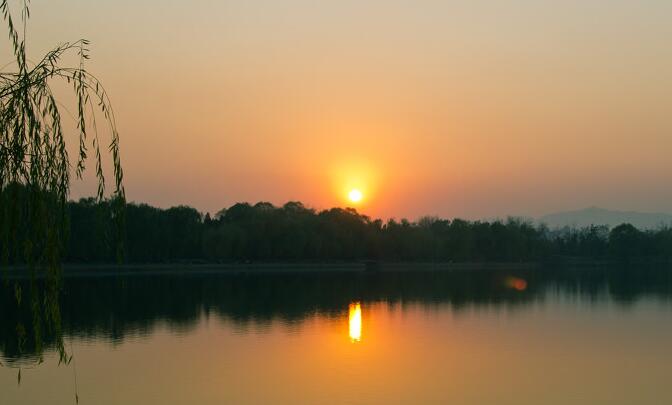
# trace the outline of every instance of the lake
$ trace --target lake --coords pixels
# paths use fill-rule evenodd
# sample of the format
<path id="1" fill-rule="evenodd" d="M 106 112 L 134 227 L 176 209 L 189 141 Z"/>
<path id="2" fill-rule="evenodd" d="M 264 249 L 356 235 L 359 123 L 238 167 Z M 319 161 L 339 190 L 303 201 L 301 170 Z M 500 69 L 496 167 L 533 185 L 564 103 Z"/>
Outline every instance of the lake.
<path id="1" fill-rule="evenodd" d="M 51 336 L 44 334 L 44 362 L 39 364 L 34 340 L 18 341 L 16 324 L 30 324 L 25 313 L 15 310 L 11 286 L 4 286 L 0 319 L 0 404 L 74 404 L 77 392 L 80 404 L 625 404 L 672 404 L 672 274 L 666 270 L 606 268 L 551 270 L 358 273 L 341 274 L 189 275 L 118 276 L 65 278 L 61 311 L 66 348 L 73 358 L 69 365 L 59 364 Z"/>

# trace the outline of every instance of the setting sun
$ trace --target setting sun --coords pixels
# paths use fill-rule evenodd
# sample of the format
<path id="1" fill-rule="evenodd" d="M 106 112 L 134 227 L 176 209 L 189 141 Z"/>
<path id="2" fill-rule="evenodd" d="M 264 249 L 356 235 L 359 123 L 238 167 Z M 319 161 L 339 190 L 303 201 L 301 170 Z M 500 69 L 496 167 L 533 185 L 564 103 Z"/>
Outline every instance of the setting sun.
<path id="1" fill-rule="evenodd" d="M 126 3 L 100 0 L 0 0 L 0 138 L 0 373 L 1 404 L 32 405 L 53 397 L 59 405 L 99 397 L 95 402 L 149 404 L 202 403 L 328 405 L 351 403 L 414 405 L 513 403 L 520 405 L 627 403 L 672 405 L 672 383 L 668 386 L 672 341 L 672 118 L 672 0 L 330 1 L 283 0 L 202 2 L 145 0 L 130 13 Z"/>
<path id="2" fill-rule="evenodd" d="M 352 202 L 356 203 L 361 201 L 363 197 L 363 193 L 360 190 L 356 189 L 352 189 L 348 194 L 348 199 Z"/>

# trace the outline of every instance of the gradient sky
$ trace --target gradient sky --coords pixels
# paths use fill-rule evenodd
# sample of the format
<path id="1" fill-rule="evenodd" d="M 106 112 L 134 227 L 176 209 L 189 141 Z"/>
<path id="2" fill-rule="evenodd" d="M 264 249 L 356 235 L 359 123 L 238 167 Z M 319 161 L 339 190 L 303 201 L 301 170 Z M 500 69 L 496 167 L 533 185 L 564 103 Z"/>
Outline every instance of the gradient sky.
<path id="1" fill-rule="evenodd" d="M 88 66 L 105 84 L 117 113 L 128 199 L 163 206 L 186 204 L 211 213 L 238 201 L 270 201 L 277 204 L 296 199 L 316 208 L 344 205 L 346 188 L 357 184 L 367 195 L 359 210 L 372 216 L 416 218 L 424 214 L 472 218 L 513 215 L 535 216 L 554 211 L 597 205 L 608 208 L 672 212 L 672 2 L 668 0 L 462 1 L 417 0 L 333 1 L 281 0 L 227 1 L 90 0 L 32 1 L 28 54 L 36 58 L 58 42 L 84 37 L 92 41 L 92 59 Z M 73 197 L 94 193 L 87 181 L 73 186 Z M 0 52 L 10 58 L 5 39 Z"/>

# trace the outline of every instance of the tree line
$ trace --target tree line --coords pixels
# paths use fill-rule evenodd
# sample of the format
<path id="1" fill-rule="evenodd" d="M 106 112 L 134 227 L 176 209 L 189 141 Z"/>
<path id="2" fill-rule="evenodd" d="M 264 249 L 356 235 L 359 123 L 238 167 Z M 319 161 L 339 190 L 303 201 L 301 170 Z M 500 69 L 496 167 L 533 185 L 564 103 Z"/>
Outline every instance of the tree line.
<path id="1" fill-rule="evenodd" d="M 186 206 L 162 209 L 143 204 L 127 203 L 125 212 L 126 220 L 124 241 L 125 261 L 132 263 L 150 263 L 187 261 L 198 262 L 299 261 L 355 261 L 359 260 L 461 262 L 495 261 L 510 262 L 549 260 L 562 257 L 628 260 L 635 258 L 653 258 L 664 261 L 672 257 L 672 228 L 664 227 L 654 230 L 640 230 L 627 223 L 610 229 L 606 226 L 554 229 L 518 218 L 490 221 L 473 221 L 424 217 L 417 221 L 373 219 L 350 208 L 335 208 L 319 211 L 309 208 L 298 202 L 290 202 L 278 207 L 265 201 L 256 204 L 238 203 L 220 211 L 213 217 Z M 115 260 L 115 234 L 111 217 L 114 211 L 109 201 L 100 202 L 92 198 L 69 203 L 70 232 L 66 249 L 65 262 L 111 262 Z"/>
<path id="2" fill-rule="evenodd" d="M 119 212 L 118 201 L 86 198 L 67 203 L 63 261 L 71 263 L 114 263 L 119 259 L 118 248 L 123 247 L 123 260 L 129 263 L 212 262 L 337 261 L 359 261 L 363 260 L 423 262 L 505 262 L 540 261 L 574 257 L 595 260 L 672 259 L 672 228 L 664 227 L 653 230 L 640 230 L 629 224 L 622 224 L 611 229 L 605 226 L 554 229 L 519 218 L 489 221 L 473 221 L 424 217 L 416 221 L 390 219 L 386 222 L 363 215 L 351 208 L 334 208 L 318 211 L 295 201 L 277 207 L 267 202 L 235 204 L 211 216 L 186 205 L 163 209 L 144 204 L 126 203 L 124 211 L 125 224 L 120 232 L 114 217 Z M 0 251 L 3 263 L 23 263 L 22 252 L 36 248 L 28 236 L 29 218 L 2 214 L 0 218 Z M 7 192 L 14 193 L 13 201 L 20 207 L 30 195 L 21 191 L 21 186 L 6 189 L 0 193 L 0 200 L 5 201 Z M 7 222 L 27 224 L 9 234 Z M 27 246 L 15 246 L 20 240 Z"/>

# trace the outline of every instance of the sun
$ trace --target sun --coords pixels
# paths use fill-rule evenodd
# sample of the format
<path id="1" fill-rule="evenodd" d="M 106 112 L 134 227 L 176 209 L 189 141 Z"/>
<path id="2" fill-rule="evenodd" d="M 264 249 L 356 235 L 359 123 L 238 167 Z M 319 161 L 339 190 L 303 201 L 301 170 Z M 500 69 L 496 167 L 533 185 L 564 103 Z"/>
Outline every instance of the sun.
<path id="1" fill-rule="evenodd" d="M 348 198 L 351 202 L 356 203 L 360 202 L 363 198 L 363 193 L 358 189 L 352 189 L 348 194 Z"/>

